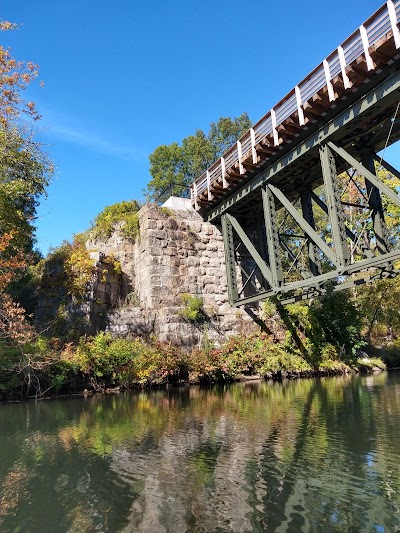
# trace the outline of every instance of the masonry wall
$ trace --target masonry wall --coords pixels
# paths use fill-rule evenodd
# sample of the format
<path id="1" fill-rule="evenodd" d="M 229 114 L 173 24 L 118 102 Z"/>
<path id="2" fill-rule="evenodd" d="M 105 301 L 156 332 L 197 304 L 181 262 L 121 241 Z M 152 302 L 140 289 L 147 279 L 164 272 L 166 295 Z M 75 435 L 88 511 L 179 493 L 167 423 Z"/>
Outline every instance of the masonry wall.
<path id="1" fill-rule="evenodd" d="M 218 344 L 232 334 L 251 331 L 255 327 L 254 323 L 244 311 L 230 306 L 228 302 L 223 243 L 223 239 L 219 228 L 206 222 L 190 207 L 177 209 L 161 208 L 147 204 L 139 211 L 140 234 L 134 243 L 127 241 L 117 230 L 108 241 L 90 241 L 87 245 L 91 251 L 112 255 L 121 262 L 122 278 L 117 308 L 107 312 L 107 329 L 117 336 L 154 335 L 160 340 L 182 346 L 191 347 L 202 344 L 209 338 Z M 181 314 L 183 308 L 182 297 L 184 293 L 203 297 L 203 319 L 194 323 L 184 319 Z"/>

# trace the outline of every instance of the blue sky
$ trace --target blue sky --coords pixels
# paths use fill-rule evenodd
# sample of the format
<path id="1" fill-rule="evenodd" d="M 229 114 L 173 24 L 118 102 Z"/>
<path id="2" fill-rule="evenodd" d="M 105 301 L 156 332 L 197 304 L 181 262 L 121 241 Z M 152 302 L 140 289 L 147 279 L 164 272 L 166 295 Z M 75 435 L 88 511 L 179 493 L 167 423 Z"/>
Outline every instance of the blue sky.
<path id="1" fill-rule="evenodd" d="M 122 200 L 140 199 L 150 178 L 148 156 L 157 146 L 181 140 L 199 129 L 207 130 L 210 123 L 222 116 L 237 116 L 247 111 L 253 121 L 257 120 L 288 92 L 383 3 L 379 0 L 340 0 L 330 3 L 319 0 L 245 3 L 235 0 L 192 2 L 188 1 L 154 2 L 87 0 L 53 1 L 2 0 L 0 18 L 21 24 L 21 29 L 1 35 L 3 45 L 11 46 L 16 58 L 34 61 L 40 65 L 40 78 L 46 85 L 42 88 L 38 85 L 29 89 L 29 97 L 35 100 L 42 115 L 39 134 L 56 166 L 56 176 L 39 208 L 37 227 L 38 246 L 43 252 L 89 227 L 92 220 L 106 206 Z M 385 157 L 390 161 L 397 158 L 396 149 L 391 149 Z"/>

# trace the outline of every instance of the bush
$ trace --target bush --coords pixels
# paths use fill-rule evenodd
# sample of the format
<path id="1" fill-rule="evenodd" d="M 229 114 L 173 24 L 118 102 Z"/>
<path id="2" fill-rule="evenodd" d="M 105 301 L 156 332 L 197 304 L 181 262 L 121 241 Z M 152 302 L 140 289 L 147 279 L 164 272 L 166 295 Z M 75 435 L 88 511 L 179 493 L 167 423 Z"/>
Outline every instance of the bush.
<path id="1" fill-rule="evenodd" d="M 175 382 L 187 375 L 187 365 L 179 349 L 166 344 L 158 343 L 147 344 L 138 339 L 130 340 L 113 338 L 110 333 L 102 332 L 91 338 L 80 337 L 79 345 L 75 348 L 69 345 L 63 355 L 65 360 L 78 366 L 81 371 L 91 377 L 94 385 L 100 388 L 117 384 L 128 386 L 135 384 L 146 386 L 157 384 Z"/>
<path id="2" fill-rule="evenodd" d="M 134 241 L 139 232 L 139 220 L 138 213 L 140 206 L 136 200 L 129 201 L 124 201 L 105 207 L 103 211 L 95 218 L 94 224 L 90 231 L 92 238 L 109 238 L 115 230 L 116 224 L 121 224 L 120 232 L 129 240 Z"/>
<path id="3" fill-rule="evenodd" d="M 181 295 L 181 299 L 184 307 L 179 313 L 185 320 L 192 322 L 196 321 L 202 316 L 203 312 L 203 306 L 204 302 L 202 297 L 185 293 Z"/>

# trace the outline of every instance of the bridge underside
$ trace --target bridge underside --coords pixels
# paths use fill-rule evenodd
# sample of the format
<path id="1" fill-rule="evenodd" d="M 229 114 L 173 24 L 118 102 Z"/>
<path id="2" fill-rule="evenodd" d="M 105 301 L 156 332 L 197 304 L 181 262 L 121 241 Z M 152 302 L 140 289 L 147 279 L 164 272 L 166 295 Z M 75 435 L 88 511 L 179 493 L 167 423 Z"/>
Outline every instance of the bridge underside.
<path id="1" fill-rule="evenodd" d="M 309 135 L 279 157 L 247 183 L 203 215 L 207 220 L 221 223 L 224 237 L 230 302 L 238 306 L 252 303 L 275 295 L 284 303 L 310 298 L 326 291 L 328 285 L 333 285 L 334 291 L 371 281 L 396 276 L 399 272 L 396 264 L 400 259 L 398 237 L 400 198 L 397 187 L 400 173 L 376 154 L 400 138 L 399 104 L 400 100 L 400 64 L 398 60 L 393 63 L 390 74 L 378 85 Z M 397 224 L 392 218 L 397 209 Z"/>

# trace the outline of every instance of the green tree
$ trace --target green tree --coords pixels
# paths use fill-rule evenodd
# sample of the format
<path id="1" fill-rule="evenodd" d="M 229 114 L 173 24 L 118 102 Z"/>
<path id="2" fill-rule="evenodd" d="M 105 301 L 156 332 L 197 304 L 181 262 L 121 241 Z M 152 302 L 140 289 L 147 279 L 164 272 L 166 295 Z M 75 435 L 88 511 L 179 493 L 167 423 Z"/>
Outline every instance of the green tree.
<path id="1" fill-rule="evenodd" d="M 0 235 L 12 232 L 13 240 L 9 248 L 12 253 L 17 250 L 22 250 L 26 253 L 32 249 L 34 238 L 34 227 L 33 222 L 36 215 L 36 209 L 39 198 L 44 194 L 53 170 L 52 165 L 43 152 L 41 146 L 35 139 L 31 132 L 32 128 L 31 120 L 37 121 L 40 117 L 33 102 L 23 100 L 23 92 L 38 76 L 38 66 L 30 62 L 18 61 L 12 55 L 10 50 L 0 45 Z M 15 29 L 16 25 L 2 20 L 0 24 L 0 31 L 7 31 Z"/>
<path id="2" fill-rule="evenodd" d="M 169 145 L 163 145 L 156 148 L 149 158 L 150 162 L 150 173 L 152 178 L 147 187 L 147 194 L 150 199 L 157 201 L 164 192 L 168 195 L 174 194 L 179 195 L 184 195 L 192 181 L 198 177 L 234 143 L 242 135 L 252 126 L 249 116 L 245 113 L 236 118 L 222 117 L 216 122 L 211 123 L 208 135 L 201 130 L 196 130 L 195 134 L 184 138 L 181 145 L 176 142 Z"/>
<path id="3" fill-rule="evenodd" d="M 38 66 L 30 62 L 19 61 L 12 56 L 11 51 L 0 44 L 0 263 L 0 341 L 4 344 L 15 347 L 20 351 L 21 347 L 33 334 L 31 327 L 27 324 L 23 308 L 10 297 L 10 283 L 14 284 L 14 293 L 19 293 L 16 285 L 20 276 L 34 256 L 33 250 L 36 210 L 40 196 L 44 194 L 53 170 L 52 165 L 44 154 L 41 146 L 35 139 L 32 133 L 32 122 L 40 118 L 34 103 L 23 99 L 24 92 L 38 76 Z M 0 21 L 0 31 L 7 31 L 15 29 L 17 25 L 4 21 Z"/>
<path id="4" fill-rule="evenodd" d="M 319 298 L 313 301 L 309 308 L 309 314 L 312 332 L 311 336 L 313 344 L 320 345 L 328 343 L 338 348 L 341 354 L 349 356 L 355 356 L 358 349 L 364 345 L 361 339 L 361 319 L 358 311 L 350 297 L 348 291 L 333 292 L 331 289 L 326 294 Z"/>
<path id="5" fill-rule="evenodd" d="M 182 189 L 186 184 L 185 175 L 183 168 L 183 149 L 175 142 L 170 145 L 162 145 L 156 148 L 149 158 L 150 164 L 150 172 L 152 179 L 148 185 L 147 191 L 150 198 L 156 200 L 159 195 L 170 186 L 171 188 L 171 194 L 179 194 Z"/>
<path id="6" fill-rule="evenodd" d="M 252 124 L 247 113 L 244 113 L 237 118 L 221 117 L 217 122 L 213 122 L 210 127 L 208 138 L 213 150 L 213 159 L 216 159 L 222 156 L 229 148 L 232 145 L 247 131 L 249 130 Z"/>

